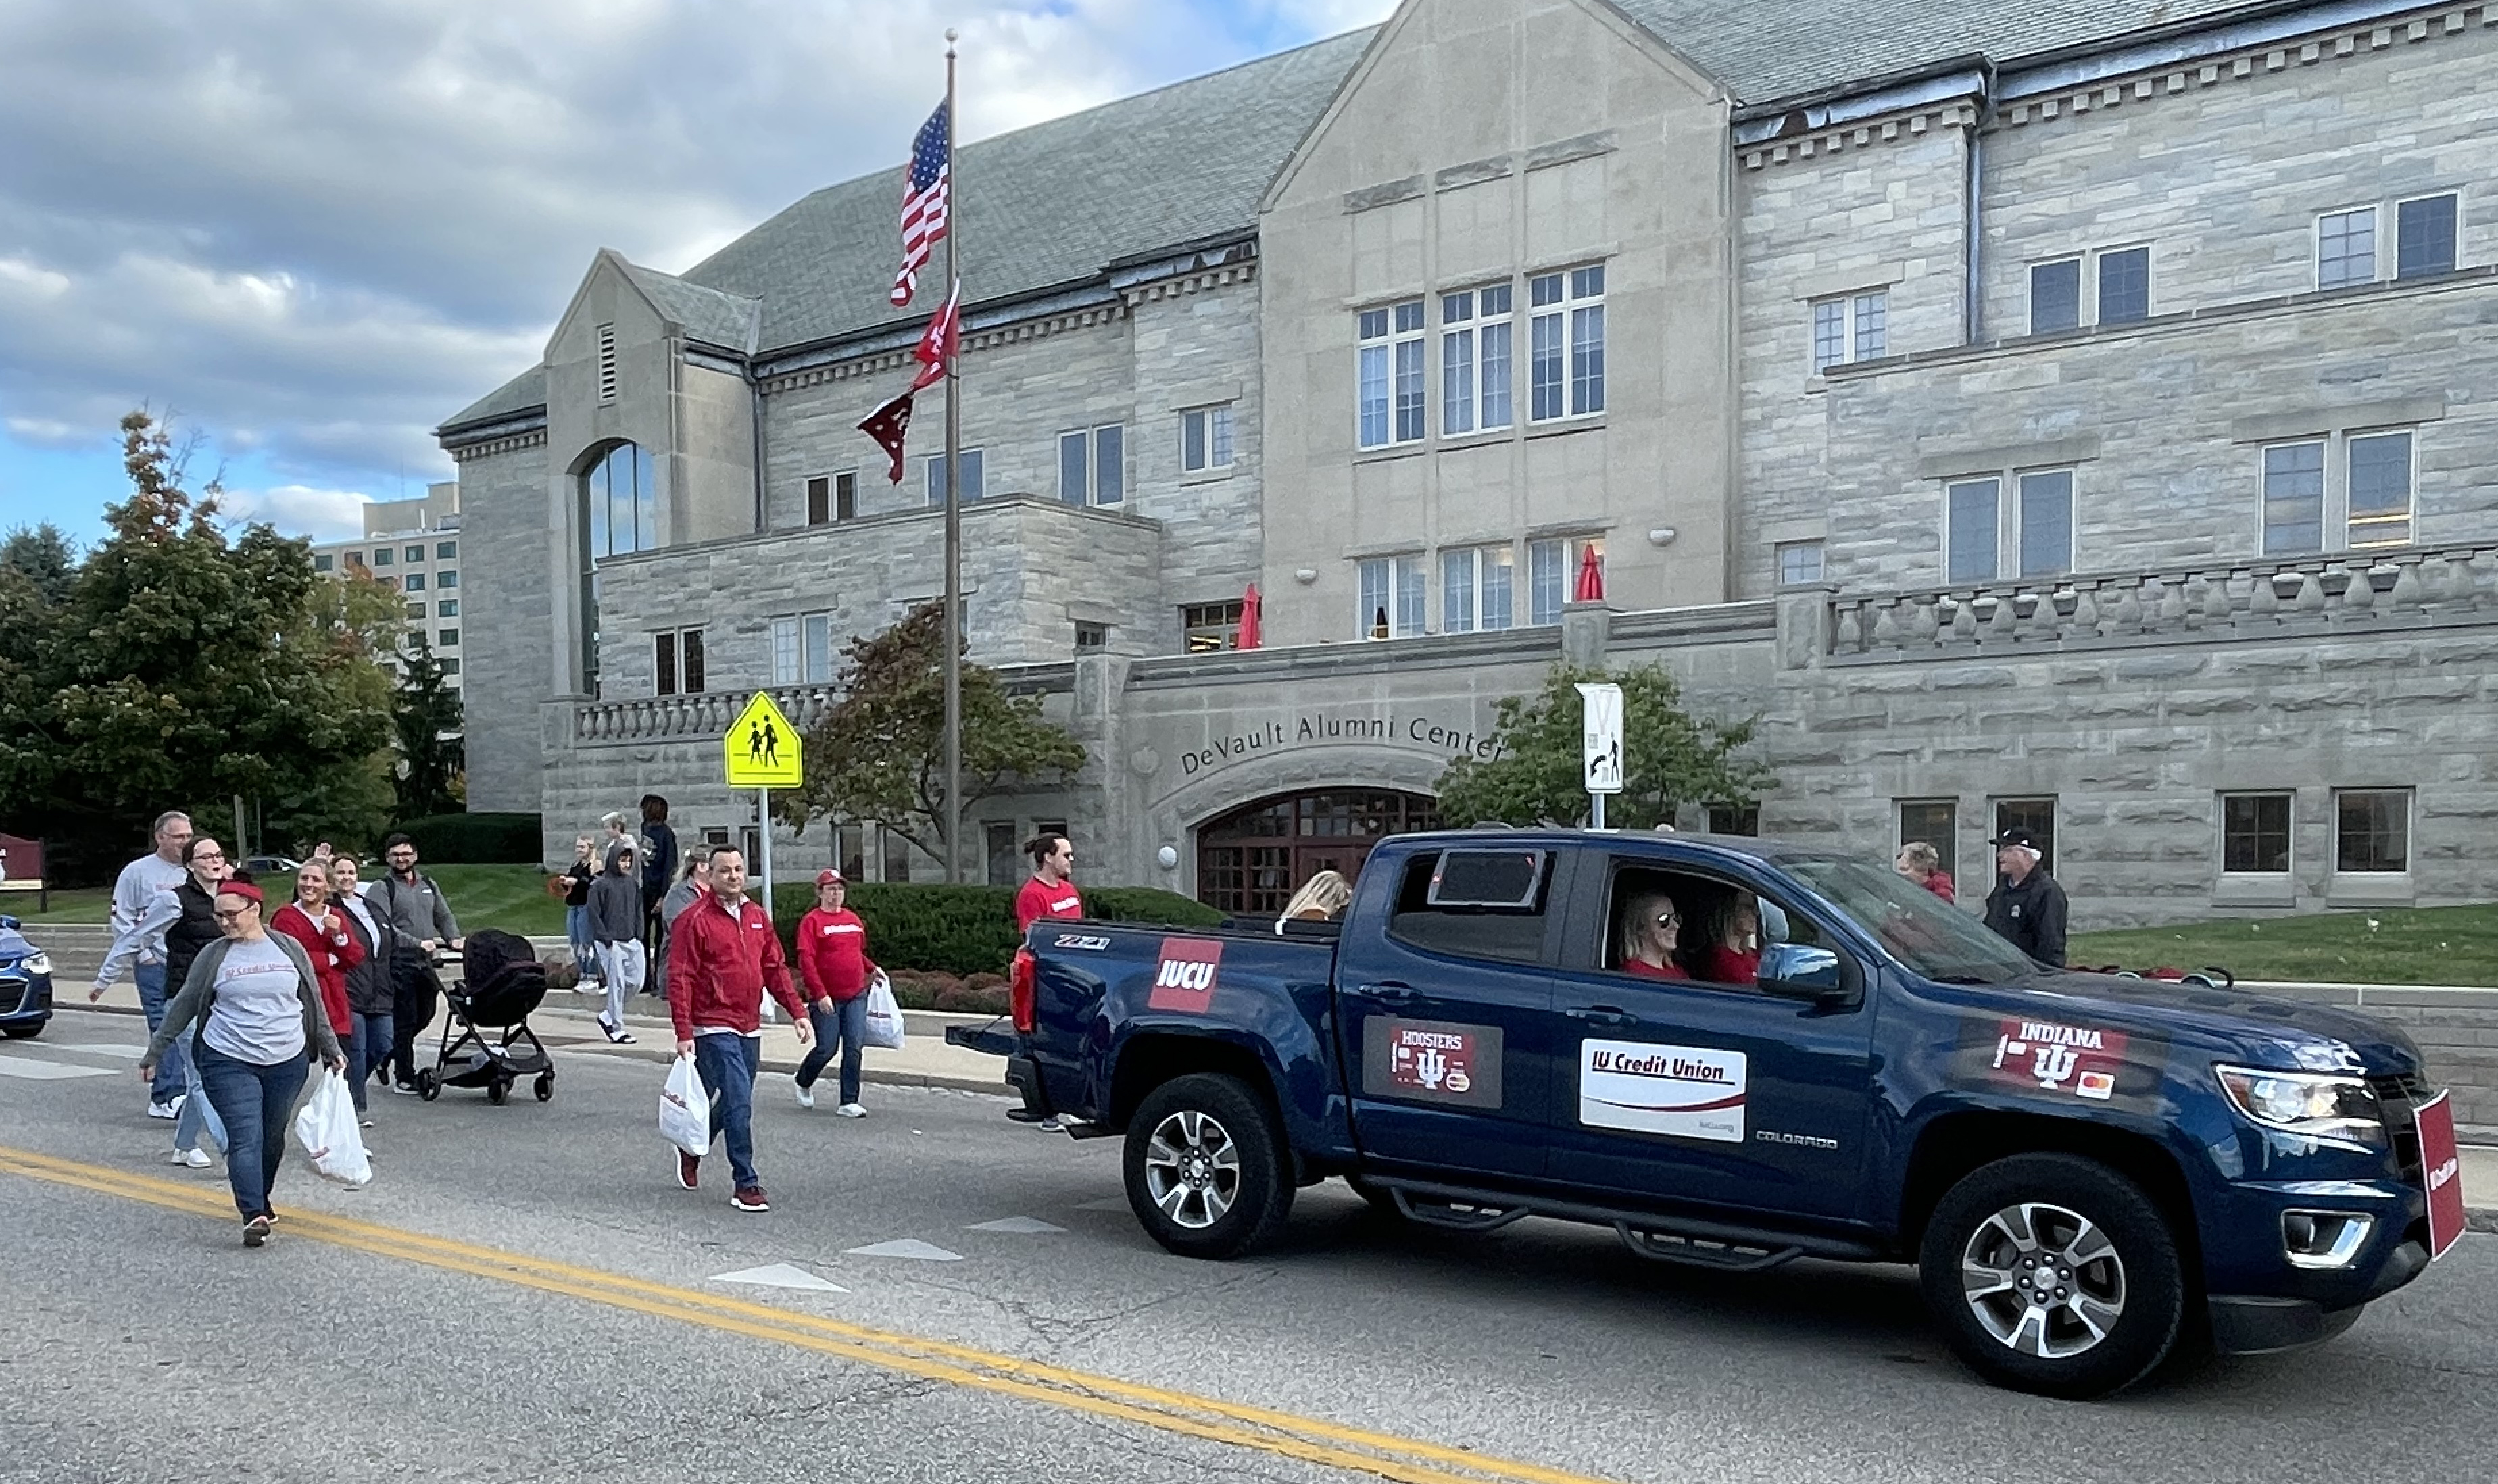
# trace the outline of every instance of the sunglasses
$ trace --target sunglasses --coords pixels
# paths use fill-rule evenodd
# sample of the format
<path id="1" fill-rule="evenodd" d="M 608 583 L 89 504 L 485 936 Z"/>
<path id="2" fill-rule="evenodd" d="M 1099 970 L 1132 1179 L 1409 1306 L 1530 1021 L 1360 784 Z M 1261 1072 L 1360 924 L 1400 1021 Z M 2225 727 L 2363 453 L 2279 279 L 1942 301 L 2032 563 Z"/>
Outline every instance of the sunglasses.
<path id="1" fill-rule="evenodd" d="M 1669 913 L 1660 915 L 1654 919 L 1654 925 L 1660 928 L 1674 928 L 1679 927 L 1681 920 L 1678 914 Z"/>

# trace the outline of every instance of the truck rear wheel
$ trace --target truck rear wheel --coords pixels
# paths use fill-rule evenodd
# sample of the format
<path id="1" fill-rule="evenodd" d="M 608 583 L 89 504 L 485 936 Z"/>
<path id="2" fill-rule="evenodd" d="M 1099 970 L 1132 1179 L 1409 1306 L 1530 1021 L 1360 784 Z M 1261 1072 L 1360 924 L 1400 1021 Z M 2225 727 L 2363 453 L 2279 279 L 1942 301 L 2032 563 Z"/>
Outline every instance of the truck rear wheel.
<path id="1" fill-rule="evenodd" d="M 1296 1189 L 1288 1175 L 1280 1131 L 1265 1101 L 1237 1078 L 1217 1074 L 1191 1074 L 1164 1084 L 1147 1095 L 1129 1123 L 1123 1161 L 1126 1189 L 1133 1210 L 1147 1232 L 1169 1251 L 1222 1261 L 1244 1255 L 1269 1240 L 1288 1218 Z"/>
<path id="2" fill-rule="evenodd" d="M 1956 1353 L 1985 1379 L 2010 1389 L 2068 1399 L 2087 1399 L 2118 1391 L 2147 1375 L 2170 1351 L 2181 1332 L 2188 1289 L 2177 1245 L 2161 1211 L 2131 1181 L 2097 1161 L 2068 1154 L 2015 1155 L 1985 1165 L 1954 1184 L 1934 1210 L 1921 1244 L 1920 1272 L 1925 1297 Z"/>

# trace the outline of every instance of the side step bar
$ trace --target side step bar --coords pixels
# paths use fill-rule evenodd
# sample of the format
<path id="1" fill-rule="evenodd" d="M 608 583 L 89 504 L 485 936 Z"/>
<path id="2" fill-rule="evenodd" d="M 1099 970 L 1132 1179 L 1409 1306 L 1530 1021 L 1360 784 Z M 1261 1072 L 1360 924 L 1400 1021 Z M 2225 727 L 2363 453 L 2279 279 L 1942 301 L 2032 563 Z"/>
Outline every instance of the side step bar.
<path id="1" fill-rule="evenodd" d="M 1531 1215 L 1612 1228 L 1635 1253 L 1654 1260 L 1738 1272 L 1763 1271 L 1803 1256 L 1841 1261 L 1879 1261 L 1883 1254 L 1872 1245 L 1841 1238 L 1660 1215 L 1373 1174 L 1362 1178 L 1391 1192 L 1399 1211 L 1420 1223 L 1456 1230 L 1490 1231 Z"/>

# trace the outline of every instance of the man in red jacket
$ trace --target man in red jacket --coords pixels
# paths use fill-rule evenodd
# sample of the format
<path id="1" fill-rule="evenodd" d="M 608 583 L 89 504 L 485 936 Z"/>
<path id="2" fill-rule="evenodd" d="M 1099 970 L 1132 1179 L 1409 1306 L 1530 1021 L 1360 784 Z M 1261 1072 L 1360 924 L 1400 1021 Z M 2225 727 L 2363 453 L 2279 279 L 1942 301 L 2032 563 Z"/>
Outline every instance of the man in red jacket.
<path id="1" fill-rule="evenodd" d="M 1042 833 L 1023 848 L 1035 860 L 1036 873 L 1017 893 L 1014 913 L 1017 933 L 1027 932 L 1034 922 L 1046 918 L 1079 919 L 1084 914 L 1081 897 L 1071 878 L 1074 854 L 1068 838 L 1062 834 Z"/>
<path id="2" fill-rule="evenodd" d="M 711 1106 L 713 1136 L 724 1135 L 735 1185 L 732 1207 L 757 1214 L 770 1209 L 753 1162 L 752 1095 L 759 1060 L 761 999 L 767 990 L 789 1013 L 801 1047 L 813 1041 L 805 1004 L 793 987 L 776 931 L 763 905 L 745 900 L 746 869 L 739 850 L 720 847 L 712 856 L 711 892 L 681 913 L 673 925 L 667 966 L 679 1056 L 693 1058 Z M 678 1151 L 678 1181 L 685 1189 L 697 1188 L 700 1157 Z"/>

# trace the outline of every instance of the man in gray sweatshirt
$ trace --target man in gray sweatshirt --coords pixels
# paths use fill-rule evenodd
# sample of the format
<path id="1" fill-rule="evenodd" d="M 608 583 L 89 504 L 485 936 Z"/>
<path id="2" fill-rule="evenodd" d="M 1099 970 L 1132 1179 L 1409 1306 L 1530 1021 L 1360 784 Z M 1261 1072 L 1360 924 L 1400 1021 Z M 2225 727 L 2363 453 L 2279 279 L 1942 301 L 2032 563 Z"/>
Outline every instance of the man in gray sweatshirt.
<path id="1" fill-rule="evenodd" d="M 441 988 L 429 957 L 438 946 L 458 950 L 464 941 L 439 885 L 417 869 L 418 850 L 409 836 L 396 832 L 383 839 L 382 854 L 388 871 L 361 889 L 366 901 L 384 917 L 398 938 L 393 959 L 395 1091 L 415 1095 L 414 1050 L 417 1037 L 434 1016 Z"/>
<path id="2" fill-rule="evenodd" d="M 641 937 L 644 922 L 642 888 L 634 868 L 637 855 L 629 838 L 621 838 L 608 846 L 602 873 L 591 884 L 588 902 L 589 925 L 605 979 L 606 1004 L 598 1022 L 611 1043 L 629 1043 L 634 1039 L 623 1026 L 627 997 L 639 990 L 644 976 L 647 955 Z"/>

